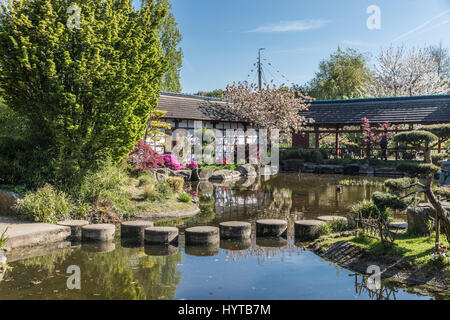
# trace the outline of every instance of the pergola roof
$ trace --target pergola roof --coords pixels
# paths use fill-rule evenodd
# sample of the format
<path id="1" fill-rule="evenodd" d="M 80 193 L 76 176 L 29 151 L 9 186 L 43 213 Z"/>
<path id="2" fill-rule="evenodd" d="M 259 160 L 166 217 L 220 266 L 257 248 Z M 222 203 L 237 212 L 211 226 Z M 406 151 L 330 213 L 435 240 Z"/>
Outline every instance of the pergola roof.
<path id="1" fill-rule="evenodd" d="M 361 119 L 365 117 L 372 123 L 380 123 L 388 121 L 395 124 L 404 124 L 411 123 L 420 124 L 443 123 L 450 123 L 450 95 L 439 95 L 435 96 L 400 97 L 392 98 L 354 99 L 348 100 L 327 100 L 313 101 L 308 111 L 301 112 L 305 117 L 314 119 L 316 125 L 350 125 L 361 124 Z"/>
<path id="2" fill-rule="evenodd" d="M 221 99 L 176 93 L 161 92 L 159 99 L 158 108 L 160 110 L 168 111 L 167 112 L 164 118 L 177 119 L 201 120 L 206 121 L 217 121 L 244 122 L 234 115 L 227 106 L 225 101 Z"/>

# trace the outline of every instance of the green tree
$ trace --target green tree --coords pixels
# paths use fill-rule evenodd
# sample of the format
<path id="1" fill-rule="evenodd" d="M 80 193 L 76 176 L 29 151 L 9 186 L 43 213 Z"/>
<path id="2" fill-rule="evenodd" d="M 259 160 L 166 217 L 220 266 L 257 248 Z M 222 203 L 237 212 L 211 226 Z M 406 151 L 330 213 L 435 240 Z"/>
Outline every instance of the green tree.
<path id="1" fill-rule="evenodd" d="M 45 154 L 47 159 L 40 159 L 41 176 L 60 178 L 62 182 L 74 182 L 74 177 L 80 177 L 108 157 L 117 162 L 126 156 L 143 136 L 150 113 L 157 105 L 160 80 L 168 65 L 162 53 L 158 30 L 168 8 L 161 4 L 156 10 L 154 1 L 150 1 L 137 11 L 128 0 L 77 1 L 80 12 L 80 29 L 73 26 L 74 11 L 68 10 L 69 4 L 64 0 L 22 0 L 3 5 L 0 20 L 0 84 L 6 104 L 16 113 L 29 119 L 32 140 L 26 142 L 30 150 L 40 150 L 39 155 Z M 22 167 L 27 167 L 27 163 L 22 163 Z"/>
<path id="2" fill-rule="evenodd" d="M 399 210 L 404 210 L 417 199 L 418 194 L 425 193 L 428 200 L 435 210 L 439 219 L 442 223 L 444 227 L 447 239 L 450 241 L 450 214 L 443 206 L 436 196 L 433 190 L 434 175 L 440 172 L 440 168 L 433 163 L 431 154 L 431 150 L 436 147 L 439 140 L 444 141 L 450 139 L 450 125 L 435 125 L 424 127 L 420 130 L 399 133 L 394 136 L 393 141 L 397 143 L 402 143 L 424 153 L 424 163 L 415 164 L 407 163 L 399 165 L 396 169 L 408 174 L 410 178 L 391 179 L 386 181 L 385 185 L 389 188 L 389 192 L 375 192 L 372 196 L 373 201 L 382 212 L 387 208 L 391 208 Z M 436 228 L 436 243 L 439 239 L 439 222 Z M 423 177 L 423 181 L 419 182 L 416 178 Z"/>
<path id="3" fill-rule="evenodd" d="M 178 28 L 178 24 L 172 11 L 172 5 L 169 0 L 156 0 L 155 10 L 162 8 L 166 8 L 169 10 L 166 16 L 162 20 L 159 26 L 160 40 L 164 54 L 168 63 L 168 68 L 161 81 L 161 91 L 181 92 L 182 88 L 180 82 L 180 71 L 182 66 L 183 56 L 183 52 L 179 45 L 182 40 L 182 35 Z"/>
<path id="4" fill-rule="evenodd" d="M 350 48 L 343 50 L 338 47 L 337 51 L 331 55 L 327 60 L 322 60 L 319 65 L 319 70 L 313 79 L 305 85 L 301 87 L 301 91 L 305 94 L 314 98 L 326 100 L 333 99 L 348 99 L 361 97 L 361 89 L 368 76 L 369 70 L 367 67 L 367 59 L 364 54 Z"/>

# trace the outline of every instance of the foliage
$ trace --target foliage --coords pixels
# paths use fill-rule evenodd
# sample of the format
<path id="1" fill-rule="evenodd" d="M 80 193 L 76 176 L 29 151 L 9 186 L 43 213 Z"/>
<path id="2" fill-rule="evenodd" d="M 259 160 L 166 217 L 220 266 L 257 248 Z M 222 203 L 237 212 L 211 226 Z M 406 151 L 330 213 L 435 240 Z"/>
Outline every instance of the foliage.
<path id="1" fill-rule="evenodd" d="M 171 154 L 164 154 L 162 157 L 164 161 L 164 166 L 177 171 L 183 168 L 183 166 L 179 163 L 178 159 L 175 155 Z"/>
<path id="2" fill-rule="evenodd" d="M 431 58 L 435 63 L 437 67 L 437 72 L 439 76 L 444 78 L 445 79 L 450 79 L 450 56 L 447 48 L 442 47 L 442 42 L 440 42 L 439 45 L 429 47 L 428 50 Z"/>
<path id="3" fill-rule="evenodd" d="M 165 200 L 169 199 L 172 197 L 173 193 L 172 189 L 169 183 L 164 181 L 160 181 L 156 184 L 155 189 L 157 191 L 159 195 L 160 194 L 162 199 Z"/>
<path id="4" fill-rule="evenodd" d="M 377 219 L 381 217 L 386 218 L 388 217 L 388 212 L 384 211 L 384 212 L 379 209 L 375 204 L 373 201 L 364 200 L 360 202 L 359 202 L 353 206 L 352 207 L 350 212 L 353 219 L 358 218 L 356 217 L 366 218 L 364 219 L 372 218 Z"/>
<path id="5" fill-rule="evenodd" d="M 437 188 L 433 188 L 433 190 L 434 194 L 435 194 L 447 199 L 450 199 L 450 188 L 446 187 L 435 187 Z"/>
<path id="6" fill-rule="evenodd" d="M 25 195 L 24 198 L 18 201 L 17 208 L 20 216 L 28 220 L 36 222 L 42 222 L 53 223 L 70 218 L 74 208 L 74 205 L 69 195 L 61 191 L 57 190 L 51 185 L 48 184 L 34 192 L 30 192 Z"/>
<path id="7" fill-rule="evenodd" d="M 314 232 L 317 236 L 321 236 L 326 235 L 332 233 L 332 230 L 329 224 L 327 223 L 323 223 L 318 225 L 313 228 Z"/>
<path id="8" fill-rule="evenodd" d="M 219 98 L 223 98 L 223 91 L 220 89 L 217 89 L 213 90 L 209 92 L 201 93 L 201 95 L 209 97 Z"/>
<path id="9" fill-rule="evenodd" d="M 402 199 L 398 194 L 383 192 L 374 192 L 372 195 L 372 200 L 373 202 L 380 211 L 381 212 L 387 212 L 388 208 L 392 208 L 401 211 L 406 209 L 409 203 L 406 201 L 411 199 Z"/>
<path id="10" fill-rule="evenodd" d="M 406 177 L 403 178 L 391 179 L 386 180 L 384 184 L 385 186 L 389 188 L 390 191 L 395 191 L 399 192 L 409 187 L 413 184 L 417 182 L 417 179 Z"/>
<path id="11" fill-rule="evenodd" d="M 167 62 L 168 68 L 161 80 L 161 91 L 181 92 L 180 73 L 183 60 L 183 52 L 179 45 L 182 40 L 182 35 L 178 27 L 178 24 L 172 11 L 172 5 L 169 0 L 157 0 L 154 8 L 155 14 L 157 10 L 167 8 L 168 12 L 161 21 L 161 22 L 158 28 L 159 30 L 160 40 L 163 52 Z"/>
<path id="12" fill-rule="evenodd" d="M 248 121 L 253 125 L 257 127 L 266 128 L 269 132 L 273 129 L 277 129 L 286 134 L 293 132 L 298 132 L 308 121 L 305 117 L 300 115 L 300 112 L 308 109 L 311 98 L 303 95 L 297 90 L 293 88 L 286 90 L 279 90 L 274 86 L 266 84 L 260 91 L 255 84 L 248 85 L 247 83 L 238 82 L 227 86 L 223 96 L 227 99 L 227 104 L 230 110 L 236 115 L 236 119 L 243 121 Z"/>
<path id="13" fill-rule="evenodd" d="M 349 49 L 343 50 L 338 47 L 337 51 L 331 55 L 327 60 L 322 60 L 319 65 L 319 70 L 316 74 L 314 79 L 310 81 L 307 85 L 302 87 L 304 92 L 314 98 L 323 100 L 338 99 L 349 99 L 361 97 L 361 90 L 369 72 L 367 65 L 367 59 L 365 55 L 353 49 Z"/>
<path id="14" fill-rule="evenodd" d="M 144 186 L 148 185 L 152 186 L 156 184 L 156 181 L 155 177 L 151 174 L 150 173 L 146 173 L 139 176 L 138 181 L 138 186 Z"/>
<path id="15" fill-rule="evenodd" d="M 344 180 L 339 180 L 338 185 L 347 186 L 380 186 L 384 185 L 384 183 L 376 180 L 370 179 L 364 179 L 360 180 L 354 179 L 342 179 Z"/>
<path id="16" fill-rule="evenodd" d="M 166 180 L 166 181 L 170 186 L 172 189 L 173 193 L 178 194 L 182 193 L 183 191 L 184 183 L 184 179 L 181 177 L 168 177 Z"/>
<path id="17" fill-rule="evenodd" d="M 78 183 L 76 176 L 82 176 L 99 165 L 108 156 L 116 163 L 128 154 L 143 135 L 150 112 L 157 106 L 160 77 L 165 73 L 166 65 L 158 35 L 158 28 L 168 9 L 163 6 L 154 10 L 153 2 L 136 11 L 130 1 L 112 0 L 95 2 L 83 0 L 76 3 L 81 10 L 81 28 L 67 28 L 66 23 L 71 14 L 66 11 L 70 4 L 62 0 L 24 0 L 19 2 L 13 1 L 3 7 L 0 17 L 0 64 L 2 68 L 0 84 L 6 104 L 18 114 L 30 120 L 29 127 L 33 139 L 29 149 L 23 148 L 27 158 L 34 153 L 29 150 L 38 150 L 46 155 L 36 158 L 36 174 L 57 182 Z"/>
<path id="18" fill-rule="evenodd" d="M 138 168 L 142 170 L 146 170 L 163 167 L 164 163 L 164 160 L 160 154 L 155 151 L 147 144 L 141 139 L 130 154 L 130 160 L 133 165 Z"/>
<path id="19" fill-rule="evenodd" d="M 180 194 L 177 199 L 181 202 L 188 203 L 192 202 L 192 198 L 189 194 L 185 193 L 181 194 Z"/>
<path id="20" fill-rule="evenodd" d="M 423 163 L 416 164 L 412 163 L 404 163 L 397 166 L 397 170 L 408 174 L 409 175 L 414 177 L 419 176 L 432 174 L 432 175 L 436 174 L 440 172 L 440 167 L 437 166 L 433 164 Z"/>
<path id="21" fill-rule="evenodd" d="M 431 125 L 422 127 L 421 130 L 428 131 L 435 135 L 436 136 L 440 139 L 446 141 L 444 140 L 450 139 L 450 124 L 437 124 L 435 125 Z"/>
<path id="22" fill-rule="evenodd" d="M 416 149 L 418 149 L 422 148 L 425 143 L 431 144 L 437 141 L 437 137 L 432 133 L 427 131 L 421 130 L 417 130 L 413 131 L 407 132 L 402 132 L 397 134 L 393 137 L 394 142 L 400 143 L 404 143 L 408 144 L 412 146 Z"/>
<path id="23" fill-rule="evenodd" d="M 6 233 L 8 229 L 8 226 L 0 235 L 0 249 L 2 249 L 6 243 L 7 239 Z"/>
<path id="24" fill-rule="evenodd" d="M 280 149 L 280 160 L 295 159 L 299 159 L 308 162 L 321 163 L 324 159 L 328 159 L 329 155 L 328 151 L 324 149 L 315 149 L 295 148 L 291 148 L 287 149 Z"/>
<path id="25" fill-rule="evenodd" d="M 143 196 L 145 200 L 155 201 L 159 199 L 159 195 L 157 191 L 155 190 L 153 185 L 144 185 L 143 190 Z"/>
<path id="26" fill-rule="evenodd" d="M 365 87 L 362 91 L 366 97 L 386 97 L 409 96 L 440 94 L 446 94 L 449 89 L 445 81 L 439 76 L 437 66 L 435 60 L 431 57 L 428 49 L 413 49 L 406 54 L 404 47 L 395 48 L 391 47 L 385 51 L 383 49 L 377 57 L 378 63 L 371 73 L 369 81 L 366 82 Z"/>
<path id="27" fill-rule="evenodd" d="M 148 125 L 146 129 L 144 137 L 144 141 L 148 142 L 149 139 L 154 140 L 152 141 L 158 142 L 164 137 L 169 136 L 163 131 L 171 129 L 171 124 L 161 119 L 166 115 L 167 111 L 159 110 L 152 110 L 149 117 Z"/>

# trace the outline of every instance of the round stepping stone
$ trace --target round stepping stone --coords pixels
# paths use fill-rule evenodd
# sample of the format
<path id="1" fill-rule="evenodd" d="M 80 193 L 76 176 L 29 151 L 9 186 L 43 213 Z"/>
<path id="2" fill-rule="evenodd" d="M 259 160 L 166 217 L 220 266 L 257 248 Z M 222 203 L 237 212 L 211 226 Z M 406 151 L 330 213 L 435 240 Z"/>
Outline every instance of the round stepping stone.
<path id="1" fill-rule="evenodd" d="M 149 227 L 144 230 L 144 235 L 145 243 L 150 244 L 155 244 L 164 245 L 178 242 L 178 228 L 174 227 L 168 227 L 162 226 L 160 227 Z"/>
<path id="2" fill-rule="evenodd" d="M 298 220 L 300 221 L 295 221 L 295 236 L 297 239 L 306 240 L 312 240 L 316 239 L 319 235 L 318 236 L 317 228 L 321 225 L 325 223 L 325 222 L 318 220 Z"/>
<path id="3" fill-rule="evenodd" d="M 185 230 L 185 243 L 188 245 L 203 245 L 214 244 L 219 243 L 219 228 L 210 226 L 200 226 L 196 227 L 192 227 Z"/>
<path id="4" fill-rule="evenodd" d="M 248 239 L 236 240 L 233 239 L 223 240 L 220 241 L 220 248 L 227 250 L 236 251 L 244 250 L 250 248 L 251 246 L 251 240 L 249 237 Z"/>
<path id="5" fill-rule="evenodd" d="M 220 250 L 218 241 L 217 243 L 208 245 L 186 245 L 185 248 L 185 253 L 189 255 L 198 256 L 214 256 L 218 254 Z"/>
<path id="6" fill-rule="evenodd" d="M 251 224 L 247 222 L 235 221 L 230 221 L 226 222 L 223 222 L 219 224 L 220 234 L 221 239 L 249 239 L 251 234 Z"/>
<path id="7" fill-rule="evenodd" d="M 86 252 L 95 253 L 105 253 L 114 251 L 116 246 L 114 241 L 101 241 L 103 242 L 93 243 L 82 243 L 81 245 L 81 249 Z"/>
<path id="8" fill-rule="evenodd" d="M 256 236 L 259 237 L 279 237 L 286 236 L 287 232 L 287 223 L 285 220 L 273 219 L 263 219 L 261 220 L 257 220 L 256 223 Z"/>
<path id="9" fill-rule="evenodd" d="M 261 247 L 274 248 L 278 248 L 286 246 L 288 242 L 287 243 L 287 239 L 279 237 L 275 238 L 265 237 L 267 238 L 257 238 L 256 240 L 256 244 Z"/>
<path id="10" fill-rule="evenodd" d="M 89 224 L 91 225 L 86 225 L 82 227 L 82 240 L 85 241 L 109 241 L 114 240 L 115 234 L 115 225 L 111 224 Z"/>
<path id="11" fill-rule="evenodd" d="M 327 222 L 334 220 L 340 220 L 346 223 L 348 221 L 346 217 L 338 216 L 332 216 L 326 215 L 328 216 L 320 216 L 315 219 L 322 221 Z"/>
<path id="12" fill-rule="evenodd" d="M 70 240 L 79 241 L 81 241 L 82 237 L 82 227 L 86 225 L 89 225 L 89 221 L 85 220 L 65 220 L 57 223 L 57 225 L 70 227 L 71 231 Z"/>
<path id="13" fill-rule="evenodd" d="M 130 221 L 122 222 L 121 225 L 121 236 L 122 238 L 131 239 L 135 239 L 141 241 L 145 240 L 144 239 L 144 229 L 149 227 L 153 227 L 153 222 L 144 220 L 139 220 L 135 221 Z"/>
<path id="14" fill-rule="evenodd" d="M 146 255 L 151 256 L 169 256 L 177 253 L 178 252 L 178 248 L 177 246 L 169 245 L 156 245 L 152 244 L 150 245 L 145 245 L 144 247 L 144 251 Z"/>

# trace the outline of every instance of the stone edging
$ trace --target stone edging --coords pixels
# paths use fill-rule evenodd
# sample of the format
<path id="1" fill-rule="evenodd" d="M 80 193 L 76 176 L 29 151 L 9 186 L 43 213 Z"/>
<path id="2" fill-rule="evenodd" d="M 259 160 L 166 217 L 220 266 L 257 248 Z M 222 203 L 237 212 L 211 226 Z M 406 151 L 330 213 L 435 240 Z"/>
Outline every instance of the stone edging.
<path id="1" fill-rule="evenodd" d="M 176 210 L 167 212 L 163 212 L 155 213 L 154 212 L 142 213 L 138 214 L 137 218 L 142 218 L 149 219 L 147 218 L 158 219 L 176 219 L 190 217 L 195 215 L 199 213 L 201 209 L 196 205 L 194 205 L 189 208 L 185 210 Z"/>
<path id="2" fill-rule="evenodd" d="M 367 268 L 371 265 L 378 265 L 381 270 L 383 279 L 388 279 L 406 285 L 419 285 L 424 286 L 427 291 L 442 293 L 446 290 L 446 295 L 450 294 L 450 279 L 439 268 L 411 266 L 400 258 L 382 255 L 376 255 L 363 248 L 345 241 L 341 241 L 334 243 L 328 248 L 324 248 L 320 243 L 324 240 L 319 240 L 306 247 L 310 250 L 321 257 L 339 265 L 362 274 L 367 274 Z"/>

